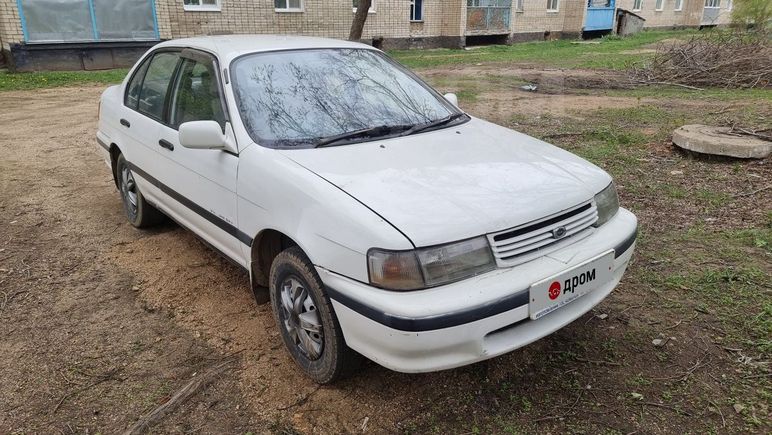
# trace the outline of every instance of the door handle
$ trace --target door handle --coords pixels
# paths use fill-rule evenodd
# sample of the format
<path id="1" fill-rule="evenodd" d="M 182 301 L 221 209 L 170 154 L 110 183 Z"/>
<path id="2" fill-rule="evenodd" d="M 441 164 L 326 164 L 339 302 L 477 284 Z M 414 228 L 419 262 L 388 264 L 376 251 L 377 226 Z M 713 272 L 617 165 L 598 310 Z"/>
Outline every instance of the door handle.
<path id="1" fill-rule="evenodd" d="M 171 143 L 163 139 L 162 139 L 158 142 L 160 146 L 169 150 L 172 151 L 174 150 L 174 145 Z"/>
<path id="2" fill-rule="evenodd" d="M 120 124 L 121 124 L 127 128 L 130 128 L 131 125 L 130 122 L 125 119 L 120 119 Z"/>

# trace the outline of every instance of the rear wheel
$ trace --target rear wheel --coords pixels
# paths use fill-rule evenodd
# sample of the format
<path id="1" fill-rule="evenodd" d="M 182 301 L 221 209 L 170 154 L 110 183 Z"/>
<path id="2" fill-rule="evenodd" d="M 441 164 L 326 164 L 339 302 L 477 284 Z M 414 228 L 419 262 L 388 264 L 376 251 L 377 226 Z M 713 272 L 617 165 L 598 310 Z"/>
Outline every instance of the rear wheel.
<path id="1" fill-rule="evenodd" d="M 164 217 L 162 213 L 146 201 L 134 179 L 134 175 L 122 154 L 120 154 L 116 162 L 116 170 L 118 185 L 127 217 L 130 223 L 135 227 L 140 228 L 144 228 L 152 226 L 162 221 Z"/>
<path id="2" fill-rule="evenodd" d="M 358 366 L 361 357 L 346 345 L 340 327 L 329 299 L 324 291 L 322 283 L 310 261 L 298 247 L 292 247 L 280 253 L 272 263 L 270 275 L 270 295 L 274 316 L 286 347 L 297 364 L 307 375 L 320 384 L 330 383 L 349 373 Z"/>

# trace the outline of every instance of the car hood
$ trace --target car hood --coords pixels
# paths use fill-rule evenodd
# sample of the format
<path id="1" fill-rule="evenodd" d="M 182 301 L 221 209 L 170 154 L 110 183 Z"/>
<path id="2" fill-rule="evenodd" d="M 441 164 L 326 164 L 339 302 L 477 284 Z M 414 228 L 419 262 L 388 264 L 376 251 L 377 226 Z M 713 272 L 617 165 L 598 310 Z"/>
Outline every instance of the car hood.
<path id="1" fill-rule="evenodd" d="M 343 190 L 396 227 L 418 247 L 450 242 L 515 227 L 588 201 L 610 183 L 611 179 L 603 170 L 576 156 L 544 142 L 485 121 L 474 119 L 458 126 L 410 136 L 328 148 L 279 151 L 289 158 Z"/>

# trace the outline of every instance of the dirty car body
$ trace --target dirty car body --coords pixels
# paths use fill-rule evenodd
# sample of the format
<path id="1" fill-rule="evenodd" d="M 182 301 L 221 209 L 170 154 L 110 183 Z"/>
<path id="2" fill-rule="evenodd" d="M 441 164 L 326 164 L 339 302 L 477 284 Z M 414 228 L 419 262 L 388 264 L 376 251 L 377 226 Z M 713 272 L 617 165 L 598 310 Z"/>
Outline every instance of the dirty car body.
<path id="1" fill-rule="evenodd" d="M 345 341 L 345 346 L 388 368 L 403 372 L 427 372 L 465 365 L 514 350 L 567 325 L 607 297 L 621 279 L 634 250 L 637 222 L 633 214 L 619 206 L 612 178 L 593 164 L 545 142 L 465 114 L 450 93 L 444 97 L 378 50 L 356 43 L 314 38 L 267 36 L 223 36 L 169 41 L 158 45 L 139 60 L 122 84 L 107 89 L 101 97 L 98 141 L 132 218 L 138 198 L 189 229 L 224 256 L 249 272 L 258 301 L 265 301 L 266 288 L 276 301 L 277 320 L 308 363 L 323 357 L 336 330 Z M 312 278 L 271 283 L 278 270 L 274 261 L 288 248 L 312 265 Z M 321 292 L 298 302 L 292 296 L 317 278 Z M 314 317 L 313 309 L 327 301 L 333 315 Z"/>

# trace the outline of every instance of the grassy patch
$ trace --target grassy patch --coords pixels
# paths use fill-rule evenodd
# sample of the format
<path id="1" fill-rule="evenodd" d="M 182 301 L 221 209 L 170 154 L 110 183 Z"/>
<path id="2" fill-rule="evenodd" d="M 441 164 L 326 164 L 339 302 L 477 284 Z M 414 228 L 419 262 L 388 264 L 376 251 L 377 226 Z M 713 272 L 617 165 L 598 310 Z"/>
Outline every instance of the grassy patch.
<path id="1" fill-rule="evenodd" d="M 666 282 L 671 291 L 686 292 L 696 301 L 702 301 L 713 310 L 715 315 L 722 323 L 728 339 L 749 346 L 767 356 L 772 350 L 772 303 L 760 296 L 764 282 L 768 282 L 771 277 L 756 267 L 724 267 L 682 274 L 675 274 L 667 277 Z"/>
<path id="2" fill-rule="evenodd" d="M 631 62 L 641 60 L 651 55 L 650 53 L 637 53 L 631 52 L 644 46 L 669 38 L 684 38 L 692 35 L 694 31 L 647 31 L 627 38 L 608 37 L 598 40 L 599 43 L 582 44 L 575 41 L 562 40 L 481 47 L 473 50 L 453 50 L 449 49 L 427 50 L 404 50 L 392 51 L 390 54 L 407 66 L 416 68 L 455 64 L 470 64 L 486 62 L 524 62 L 582 68 L 601 68 L 622 69 Z"/>
<path id="3" fill-rule="evenodd" d="M 701 91 L 688 89 L 674 86 L 658 85 L 653 85 L 649 86 L 642 86 L 631 89 L 614 89 L 605 91 L 606 94 L 610 96 L 631 97 L 672 98 L 692 100 L 722 101 L 732 101 L 752 99 L 759 99 L 772 101 L 772 90 L 767 88 L 743 89 L 735 89 L 709 88 Z"/>
<path id="4" fill-rule="evenodd" d="M 11 73 L 0 70 L 0 91 L 23 90 L 47 88 L 71 86 L 90 84 L 112 84 L 119 83 L 123 80 L 127 73 L 127 69 L 113 69 L 115 70 L 95 71 L 57 71 L 45 72 Z"/>

